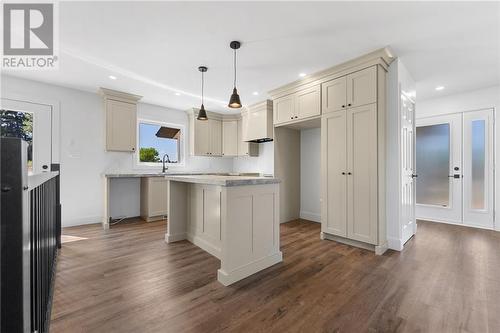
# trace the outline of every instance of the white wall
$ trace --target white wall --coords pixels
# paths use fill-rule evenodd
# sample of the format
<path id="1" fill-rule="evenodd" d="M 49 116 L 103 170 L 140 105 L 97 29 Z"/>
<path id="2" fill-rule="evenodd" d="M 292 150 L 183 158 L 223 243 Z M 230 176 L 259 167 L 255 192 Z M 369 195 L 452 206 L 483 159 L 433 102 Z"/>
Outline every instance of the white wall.
<path id="1" fill-rule="evenodd" d="M 256 172 L 270 175 L 274 174 L 274 142 L 270 142 L 262 143 L 258 144 L 259 146 L 259 156 L 253 157 L 247 156 L 234 158 L 233 163 L 233 172 Z"/>
<path id="2" fill-rule="evenodd" d="M 301 130 L 300 145 L 301 143 L 300 188 L 300 217 L 312 221 L 321 222 L 320 193 L 321 195 L 320 172 L 320 144 L 321 132 L 319 128 Z"/>
<path id="3" fill-rule="evenodd" d="M 15 98 L 36 103 L 53 105 L 60 112 L 60 139 L 61 187 L 62 215 L 63 226 L 100 222 L 103 214 L 104 191 L 103 174 L 110 172 L 128 172 L 136 170 L 133 153 L 106 152 L 104 140 L 104 116 L 101 97 L 96 93 L 91 93 L 23 79 L 2 75 L 2 98 Z M 188 120 L 186 112 L 147 104 L 138 103 L 138 117 L 184 125 L 186 130 L 185 137 L 185 147 L 188 147 Z M 114 214 L 119 215 L 139 215 L 138 206 L 138 180 L 127 180 L 116 189 L 115 193 L 127 193 L 123 196 L 114 196 Z M 172 170 L 180 170 L 222 172 L 232 171 L 233 163 L 232 159 L 204 157 L 193 157 L 186 153 L 186 163 L 184 167 L 171 167 Z M 119 207 L 124 207 L 124 211 L 119 211 Z"/>
<path id="4" fill-rule="evenodd" d="M 444 97 L 420 101 L 416 108 L 416 114 L 418 118 L 429 116 L 446 114 L 458 112 L 492 108 L 495 108 L 495 138 L 494 142 L 495 150 L 495 169 L 498 170 L 500 158 L 500 86 L 487 88 L 453 95 L 443 96 Z M 500 222 L 498 216 L 500 205 L 500 177 L 495 176 L 495 205 L 496 219 L 495 228 L 500 231 Z"/>

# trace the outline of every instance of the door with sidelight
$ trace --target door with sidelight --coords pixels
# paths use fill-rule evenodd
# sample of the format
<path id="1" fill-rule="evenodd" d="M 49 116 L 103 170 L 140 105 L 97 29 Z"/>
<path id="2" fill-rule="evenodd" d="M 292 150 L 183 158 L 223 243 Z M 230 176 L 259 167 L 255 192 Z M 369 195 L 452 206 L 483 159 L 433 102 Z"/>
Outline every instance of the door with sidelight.
<path id="1" fill-rule="evenodd" d="M 493 228 L 493 110 L 480 110 L 440 116 L 418 119 L 416 130 L 416 172 L 418 176 L 416 184 L 416 218 L 442 222 L 489 228 Z"/>

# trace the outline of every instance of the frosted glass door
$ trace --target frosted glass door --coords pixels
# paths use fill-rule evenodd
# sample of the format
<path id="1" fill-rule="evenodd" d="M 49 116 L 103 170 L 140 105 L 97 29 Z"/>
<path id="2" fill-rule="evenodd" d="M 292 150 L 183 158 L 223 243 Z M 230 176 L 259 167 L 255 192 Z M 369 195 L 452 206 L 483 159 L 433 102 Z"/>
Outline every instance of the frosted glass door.
<path id="1" fill-rule="evenodd" d="M 462 201 L 461 146 L 461 115 L 450 115 L 417 120 L 416 135 L 416 173 L 418 177 L 416 183 L 416 216 L 421 219 L 425 219 L 461 223 L 462 219 Z"/>
<path id="2" fill-rule="evenodd" d="M 464 144 L 463 148 L 464 166 L 464 224 L 485 227 L 493 227 L 493 118 L 492 110 L 483 110 L 479 111 L 467 112 L 463 115 Z"/>

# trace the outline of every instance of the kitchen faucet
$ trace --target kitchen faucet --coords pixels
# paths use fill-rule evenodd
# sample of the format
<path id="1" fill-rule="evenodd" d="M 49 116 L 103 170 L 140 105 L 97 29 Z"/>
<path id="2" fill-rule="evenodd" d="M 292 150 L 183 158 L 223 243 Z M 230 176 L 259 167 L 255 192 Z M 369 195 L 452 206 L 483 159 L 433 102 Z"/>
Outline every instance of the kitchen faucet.
<path id="1" fill-rule="evenodd" d="M 162 173 L 165 173 L 167 169 L 168 171 L 168 166 L 165 165 L 166 159 L 169 164 L 170 162 L 170 160 L 168 154 L 165 154 L 163 157 L 162 162 L 163 164 Z"/>

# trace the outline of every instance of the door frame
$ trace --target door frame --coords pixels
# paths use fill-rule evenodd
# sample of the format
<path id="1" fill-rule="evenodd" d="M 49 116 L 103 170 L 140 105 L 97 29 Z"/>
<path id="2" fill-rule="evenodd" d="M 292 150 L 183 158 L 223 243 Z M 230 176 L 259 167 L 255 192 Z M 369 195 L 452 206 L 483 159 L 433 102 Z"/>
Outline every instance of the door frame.
<path id="1" fill-rule="evenodd" d="M 51 164 L 61 164 L 60 145 L 61 130 L 60 113 L 60 103 L 58 100 L 35 97 L 14 91 L 10 90 L 5 84 L 6 91 L 4 91 L 0 99 L 1 104 L 2 99 L 9 100 L 15 102 L 38 104 L 47 106 L 51 107 L 52 111 L 51 124 L 52 129 L 51 138 L 52 145 L 51 150 Z"/>
<path id="2" fill-rule="evenodd" d="M 462 197 L 462 220 L 459 222 L 455 222 L 444 219 L 432 218 L 416 217 L 417 220 L 425 220 L 442 223 L 483 229 L 500 231 L 500 223 L 497 222 L 496 213 L 498 195 L 496 192 L 497 186 L 496 163 L 497 165 L 496 142 L 498 137 L 496 119 L 496 113 L 497 111 L 495 107 L 487 107 L 485 108 L 475 109 L 463 111 L 445 113 L 436 115 L 420 117 L 415 120 L 418 122 L 424 119 L 430 119 L 438 117 L 443 117 L 455 115 L 459 115 L 462 121 L 460 126 L 461 134 L 461 142 L 460 146 L 461 152 L 461 173 L 464 172 L 463 150 L 464 142 L 463 136 L 464 126 L 464 115 L 468 113 L 484 111 L 491 112 L 491 123 L 489 127 L 492 132 L 490 136 L 491 144 L 491 153 L 490 164 L 492 167 L 491 198 L 489 198 L 489 202 L 491 202 L 492 214 L 492 226 L 485 226 L 474 224 L 470 224 L 464 223 L 464 200 Z M 463 180 L 461 186 L 463 190 Z"/>

